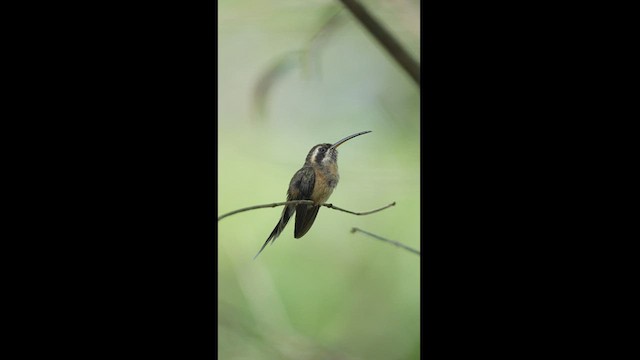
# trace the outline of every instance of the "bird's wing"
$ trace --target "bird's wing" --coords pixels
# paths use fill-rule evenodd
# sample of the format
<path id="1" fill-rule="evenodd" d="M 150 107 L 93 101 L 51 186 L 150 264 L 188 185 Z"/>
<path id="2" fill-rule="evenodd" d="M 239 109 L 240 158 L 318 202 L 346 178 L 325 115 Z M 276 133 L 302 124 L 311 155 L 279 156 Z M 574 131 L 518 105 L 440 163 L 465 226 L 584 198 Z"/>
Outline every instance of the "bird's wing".
<path id="1" fill-rule="evenodd" d="M 315 183 L 315 173 L 312 167 L 306 166 L 296 172 L 290 183 L 288 194 L 288 199 L 293 200 L 310 200 L 312 195 Z"/>
<path id="2" fill-rule="evenodd" d="M 298 200 L 305 200 L 310 199 L 315 181 L 315 173 L 311 167 L 304 167 L 294 174 L 287 192 L 287 201 Z M 283 210 L 281 217 L 272 232 L 263 245 L 259 252 L 255 255 L 254 260 L 260 254 L 269 243 L 273 244 L 276 238 L 282 233 L 290 218 L 299 208 L 293 205 L 287 205 Z M 298 221 L 296 217 L 296 223 Z"/>
<path id="3" fill-rule="evenodd" d="M 292 180 L 290 188 L 298 189 L 297 200 L 310 200 L 313 192 L 315 184 L 315 172 L 312 167 L 304 167 L 298 171 Z M 294 233 L 294 238 L 300 238 L 309 230 L 315 219 L 319 210 L 319 206 L 301 204 L 296 206 L 296 217 Z"/>

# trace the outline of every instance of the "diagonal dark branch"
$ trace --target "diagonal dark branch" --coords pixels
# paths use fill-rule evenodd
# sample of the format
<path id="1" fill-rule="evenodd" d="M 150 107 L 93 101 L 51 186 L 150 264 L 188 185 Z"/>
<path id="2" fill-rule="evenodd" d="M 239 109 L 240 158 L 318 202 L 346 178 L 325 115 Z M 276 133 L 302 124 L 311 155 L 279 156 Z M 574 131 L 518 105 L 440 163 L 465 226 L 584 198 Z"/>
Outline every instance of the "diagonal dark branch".
<path id="1" fill-rule="evenodd" d="M 224 214 L 218 217 L 218 221 L 224 218 L 238 213 L 256 209 L 265 208 L 270 208 L 284 205 L 297 204 L 307 204 L 311 205 L 316 204 L 310 200 L 292 200 L 294 201 L 289 201 L 269 204 L 259 205 L 243 208 Z M 395 205 L 395 201 L 393 203 L 381 208 L 373 210 L 366 212 L 359 212 L 361 213 L 354 212 L 340 208 L 331 204 L 319 204 L 322 206 L 333 209 L 349 213 L 356 215 L 366 215 L 381 211 L 385 209 Z"/>
<path id="2" fill-rule="evenodd" d="M 340 0 L 345 6 L 360 22 L 380 43 L 396 61 L 410 76 L 420 88 L 420 65 L 383 26 L 383 25 L 373 18 L 366 8 L 360 4 L 357 0 Z"/>
<path id="3" fill-rule="evenodd" d="M 379 240 L 390 243 L 397 246 L 414 253 L 420 256 L 420 251 L 414 249 L 399 242 L 392 240 L 387 239 L 369 232 L 354 227 L 351 231 L 353 234 L 357 231 L 361 232 Z"/>

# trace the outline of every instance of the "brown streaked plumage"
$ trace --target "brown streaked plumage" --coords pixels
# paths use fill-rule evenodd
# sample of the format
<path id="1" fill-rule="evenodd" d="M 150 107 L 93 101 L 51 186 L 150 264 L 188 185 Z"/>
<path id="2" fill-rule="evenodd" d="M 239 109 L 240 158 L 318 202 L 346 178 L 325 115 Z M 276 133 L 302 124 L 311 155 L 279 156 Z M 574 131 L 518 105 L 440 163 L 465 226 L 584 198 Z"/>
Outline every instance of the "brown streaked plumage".
<path id="1" fill-rule="evenodd" d="M 300 238 L 306 234 L 314 222 L 321 205 L 327 201 L 337 185 L 339 178 L 337 163 L 337 147 L 355 137 L 372 131 L 365 131 L 348 136 L 333 144 L 325 143 L 314 146 L 309 152 L 302 168 L 291 179 L 287 193 L 287 201 L 300 200 L 312 200 L 314 204 L 287 205 L 283 210 L 279 221 L 254 259 L 259 255 L 269 242 L 273 243 L 284 229 L 292 215 L 296 213 L 294 233 L 294 238 Z"/>

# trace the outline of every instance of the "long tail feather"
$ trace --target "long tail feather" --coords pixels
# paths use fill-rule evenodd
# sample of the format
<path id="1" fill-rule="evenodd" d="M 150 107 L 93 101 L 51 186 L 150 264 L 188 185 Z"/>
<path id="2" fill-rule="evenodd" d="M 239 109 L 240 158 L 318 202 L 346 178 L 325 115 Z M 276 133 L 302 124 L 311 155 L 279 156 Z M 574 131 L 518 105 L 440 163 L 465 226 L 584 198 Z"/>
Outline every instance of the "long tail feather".
<path id="1" fill-rule="evenodd" d="M 258 253 L 253 257 L 254 261 L 259 255 L 271 240 L 272 245 L 275 240 L 281 233 L 284 229 L 292 215 L 295 213 L 295 206 L 288 205 L 290 206 L 286 206 L 279 221 L 276 225 L 272 232 L 263 245 Z"/>

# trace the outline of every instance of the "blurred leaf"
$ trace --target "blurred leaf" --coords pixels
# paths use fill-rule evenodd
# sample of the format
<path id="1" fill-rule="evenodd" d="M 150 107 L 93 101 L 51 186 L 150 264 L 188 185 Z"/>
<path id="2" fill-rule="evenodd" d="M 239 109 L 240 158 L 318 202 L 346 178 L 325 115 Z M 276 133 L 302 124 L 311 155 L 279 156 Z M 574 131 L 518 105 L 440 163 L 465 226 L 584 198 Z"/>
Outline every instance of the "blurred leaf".
<path id="1" fill-rule="evenodd" d="M 299 59 L 299 52 L 293 52 L 284 55 L 279 59 L 275 61 L 273 65 L 266 70 L 256 83 L 253 96 L 254 110 L 260 118 L 264 117 L 269 93 L 276 82 L 298 65 Z"/>
<path id="2" fill-rule="evenodd" d="M 266 106 L 268 102 L 268 96 L 274 85 L 284 77 L 288 73 L 297 67 L 302 68 L 304 74 L 308 77 L 312 74 L 311 68 L 320 75 L 320 57 L 322 48 L 327 44 L 331 36 L 339 27 L 344 21 L 341 9 L 332 4 L 325 11 L 323 24 L 302 50 L 296 51 L 292 51 L 283 55 L 278 59 L 261 75 L 256 83 L 253 95 L 254 113 L 260 118 L 264 118 L 266 114 Z"/>

